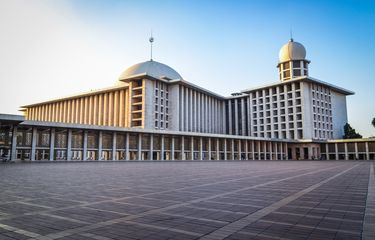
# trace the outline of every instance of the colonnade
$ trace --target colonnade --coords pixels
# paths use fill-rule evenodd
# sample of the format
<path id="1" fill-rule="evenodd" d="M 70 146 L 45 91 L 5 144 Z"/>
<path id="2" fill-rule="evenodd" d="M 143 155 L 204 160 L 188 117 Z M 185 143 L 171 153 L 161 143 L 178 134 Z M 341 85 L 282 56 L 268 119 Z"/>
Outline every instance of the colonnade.
<path id="1" fill-rule="evenodd" d="M 360 140 L 345 140 L 334 142 L 322 144 L 322 154 L 324 159 L 333 160 L 333 159 L 340 160 L 375 160 L 375 139 L 370 139 L 364 140 L 366 141 Z"/>
<path id="2" fill-rule="evenodd" d="M 36 160 L 65 160 L 69 161 L 74 160 L 180 160 L 288 160 L 288 143 L 283 141 L 275 141 L 251 139 L 242 137 L 225 135 L 200 135 L 185 133 L 178 134 L 159 131 L 142 132 L 111 131 L 84 129 L 47 128 L 29 127 L 27 128 L 14 126 L 12 135 L 11 158 L 14 160 L 19 159 L 35 161 Z M 31 136 L 31 143 L 20 144 L 27 138 Z"/>

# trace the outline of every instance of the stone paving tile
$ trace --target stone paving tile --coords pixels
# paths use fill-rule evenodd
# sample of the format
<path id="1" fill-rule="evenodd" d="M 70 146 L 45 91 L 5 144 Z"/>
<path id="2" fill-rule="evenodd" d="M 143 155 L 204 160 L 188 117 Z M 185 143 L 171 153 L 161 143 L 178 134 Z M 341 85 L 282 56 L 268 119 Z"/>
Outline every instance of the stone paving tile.
<path id="1" fill-rule="evenodd" d="M 82 221 L 92 223 L 110 220 L 113 219 L 124 217 L 126 214 L 121 213 L 117 212 L 101 211 L 103 210 L 89 208 L 85 207 L 76 207 L 72 208 L 61 210 L 56 211 L 51 213 L 55 215 Z"/>
<path id="2" fill-rule="evenodd" d="M 81 204 L 80 202 L 76 201 L 61 199 L 57 198 L 59 197 L 55 197 L 53 198 L 47 198 L 37 199 L 33 200 L 25 201 L 25 203 L 29 203 L 38 204 L 39 206 L 43 206 L 50 207 L 59 208 L 68 207 Z"/>
<path id="3" fill-rule="evenodd" d="M 180 207 L 175 209 L 169 210 L 167 210 L 166 213 L 178 214 L 190 217 L 203 218 L 203 219 L 221 221 L 228 222 L 232 222 L 240 219 L 246 215 L 245 213 L 227 212 L 217 211 L 209 209 L 196 208 L 192 207 Z"/>
<path id="4" fill-rule="evenodd" d="M 139 204 L 144 206 L 159 207 L 166 207 L 174 204 L 176 201 L 165 200 L 157 199 L 152 199 L 141 197 L 132 197 L 130 198 L 117 201 L 119 202 L 133 204 Z"/>
<path id="5" fill-rule="evenodd" d="M 36 206 L 34 206 L 22 203 L 17 202 L 13 202 L 13 203 L 0 204 L 0 211 L 4 213 L 11 214 L 21 214 L 39 211 L 44 210 L 48 209 L 47 208 Z"/>
<path id="6" fill-rule="evenodd" d="M 60 240 L 94 240 L 95 238 L 85 236 L 78 234 L 74 234 L 69 236 L 58 238 L 56 239 Z"/>
<path id="7" fill-rule="evenodd" d="M 0 229 L 0 238 L 1 240 L 10 239 L 14 240 L 15 239 L 24 240 L 29 239 L 29 237 L 12 231 L 1 231 Z"/>
<path id="8" fill-rule="evenodd" d="M 137 224 L 127 223 L 119 223 L 108 226 L 89 231 L 89 232 L 99 236 L 103 236 L 112 239 L 116 239 L 120 240 L 125 239 L 157 239 L 196 239 L 196 236 L 191 236 L 187 234 L 180 233 L 168 230 L 169 229 L 156 229 L 151 227 L 139 226 Z"/>
<path id="9" fill-rule="evenodd" d="M 225 223 L 211 222 L 213 221 L 194 219 L 188 218 L 181 216 L 173 216 L 165 214 L 154 214 L 143 217 L 137 218 L 132 221 L 136 222 L 143 223 L 150 225 L 153 225 L 163 227 L 167 227 L 187 231 L 202 234 L 206 234 L 216 229 L 225 225 Z"/>
<path id="10" fill-rule="evenodd" d="M 129 214 L 137 214 L 145 212 L 152 209 L 155 209 L 155 207 L 145 206 L 141 206 L 134 204 L 130 204 L 114 202 L 102 202 L 104 203 L 91 204 L 86 206 L 86 207 L 95 209 L 112 211 L 115 212 L 128 215 Z"/>
<path id="11" fill-rule="evenodd" d="M 366 211 L 367 192 L 369 186 L 370 162 L 352 161 L 301 161 L 258 161 L 240 162 L 199 162 L 127 163 L 123 162 L 89 163 L 72 163 L 18 164 L 0 165 L 0 175 L 4 176 L 0 189 L 0 240 L 28 239 L 32 236 L 48 236 L 44 239 L 78 240 L 139 239 L 157 240 L 170 239 L 199 239 L 225 228 L 225 234 L 217 235 L 221 239 L 360 239 L 363 229 L 363 221 Z M 238 228 L 240 222 L 253 217 L 276 202 L 279 206 L 253 222 Z M 310 187 L 322 181 L 325 183 L 309 191 L 303 192 Z M 298 198 L 287 201 L 292 195 L 298 194 Z M 336 175 L 337 176 L 326 182 L 325 180 Z"/>
<path id="12" fill-rule="evenodd" d="M 73 222 L 65 220 L 53 218 L 53 217 L 38 215 L 26 215 L 23 216 L 1 221 L 0 222 L 2 224 L 8 225 L 16 228 L 43 235 L 60 232 L 61 231 L 74 228 L 83 226 L 85 224 Z"/>

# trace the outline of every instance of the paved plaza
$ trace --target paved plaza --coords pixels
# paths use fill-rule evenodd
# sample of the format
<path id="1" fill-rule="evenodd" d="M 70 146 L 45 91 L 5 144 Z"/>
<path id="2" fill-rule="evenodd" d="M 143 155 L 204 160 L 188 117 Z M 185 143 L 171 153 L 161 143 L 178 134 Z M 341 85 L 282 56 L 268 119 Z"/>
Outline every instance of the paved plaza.
<path id="1" fill-rule="evenodd" d="M 236 161 L 209 162 L 138 162 L 32 163 L 0 164 L 0 240 L 27 239 L 50 239 L 71 240 L 146 239 L 151 240 L 174 239 L 179 240 L 200 239 L 374 239 L 375 195 L 374 164 L 368 161 Z"/>

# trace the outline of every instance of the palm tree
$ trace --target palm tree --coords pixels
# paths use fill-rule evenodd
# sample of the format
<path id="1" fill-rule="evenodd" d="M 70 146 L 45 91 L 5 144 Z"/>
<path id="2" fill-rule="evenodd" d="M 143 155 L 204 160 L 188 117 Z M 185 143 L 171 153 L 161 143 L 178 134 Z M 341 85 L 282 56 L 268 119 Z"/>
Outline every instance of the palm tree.
<path id="1" fill-rule="evenodd" d="M 374 126 L 375 129 L 375 116 L 372 121 L 372 125 Z"/>

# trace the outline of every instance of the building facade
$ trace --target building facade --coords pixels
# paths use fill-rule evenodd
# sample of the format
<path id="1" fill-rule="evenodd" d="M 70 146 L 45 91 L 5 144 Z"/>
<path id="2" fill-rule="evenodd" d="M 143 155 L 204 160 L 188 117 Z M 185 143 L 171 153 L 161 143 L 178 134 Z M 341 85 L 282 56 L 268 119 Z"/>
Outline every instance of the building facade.
<path id="1" fill-rule="evenodd" d="M 350 91 L 308 76 L 310 61 L 306 59 L 306 51 L 303 45 L 292 39 L 281 48 L 277 66 L 279 73 L 279 82 L 234 93 L 228 97 L 222 96 L 184 80 L 179 73 L 167 65 L 151 60 L 134 65 L 124 71 L 114 86 L 108 88 L 44 102 L 22 106 L 24 117 L 4 115 L 0 115 L 0 127 L 1 131 L 0 154 L 10 159 L 47 160 L 156 160 L 170 160 L 273 159 L 330 159 L 331 141 L 343 138 L 343 127 L 347 121 L 346 96 L 354 94 Z M 365 158 L 373 160 L 375 151 L 373 143 L 370 139 L 365 145 Z M 335 153 L 335 157 L 341 158 L 342 152 Z M 345 159 L 349 159 L 350 153 L 344 153 Z M 358 153 L 354 158 L 359 159 Z"/>

